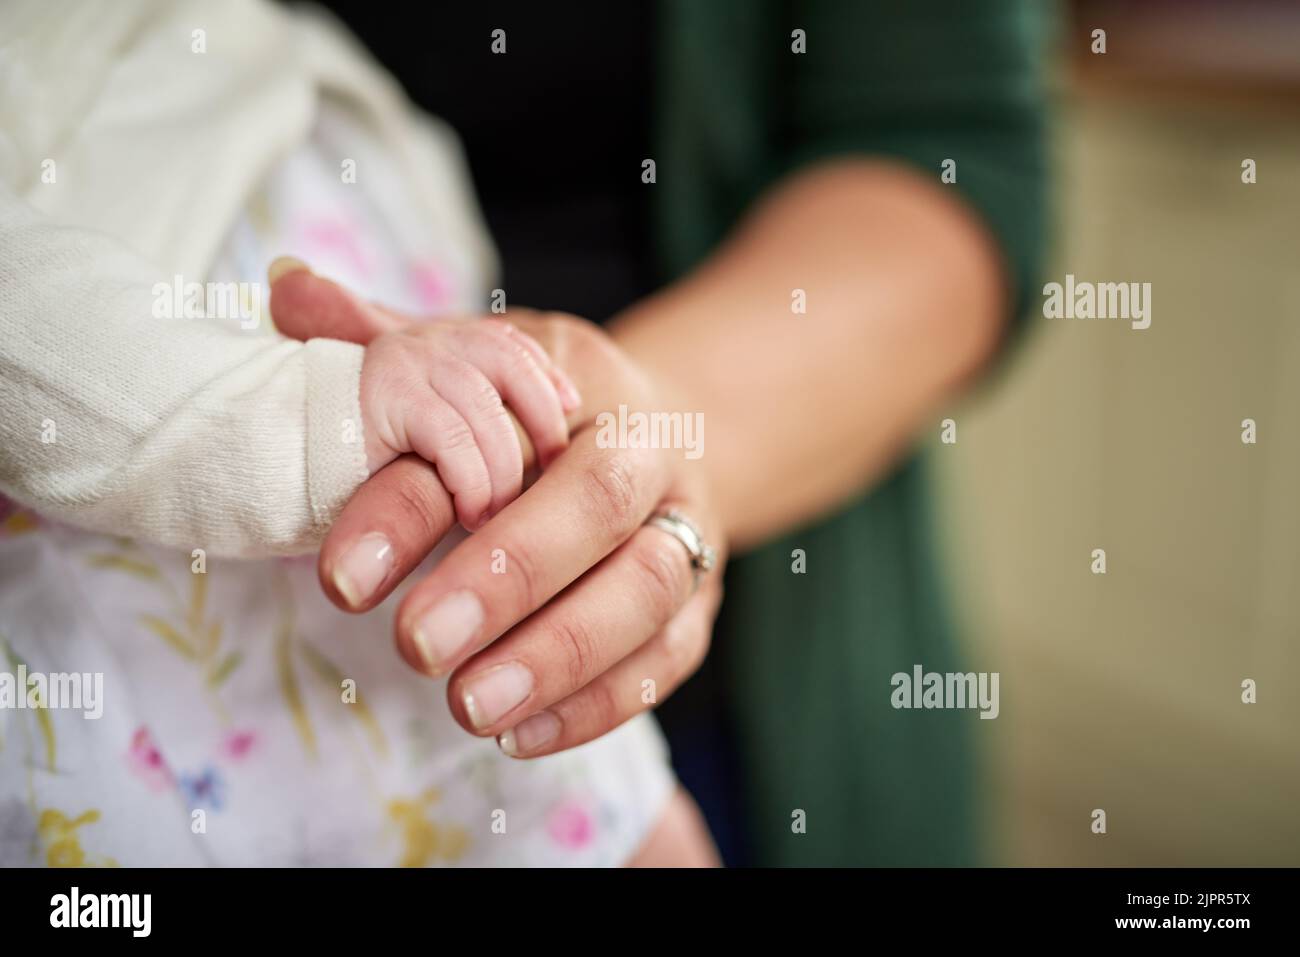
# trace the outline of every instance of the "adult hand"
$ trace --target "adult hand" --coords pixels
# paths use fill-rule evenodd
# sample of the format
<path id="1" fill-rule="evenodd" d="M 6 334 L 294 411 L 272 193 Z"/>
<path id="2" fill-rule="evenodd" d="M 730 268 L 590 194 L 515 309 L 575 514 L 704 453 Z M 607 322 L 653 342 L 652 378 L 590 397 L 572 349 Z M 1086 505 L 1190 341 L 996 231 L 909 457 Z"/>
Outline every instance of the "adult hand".
<path id="1" fill-rule="evenodd" d="M 710 502 L 703 469 L 678 449 L 602 448 L 595 416 L 623 405 L 646 413 L 683 410 L 597 326 L 574 317 L 512 310 L 504 317 L 534 337 L 577 384 L 585 402 L 567 447 L 525 493 L 457 547 L 403 598 L 397 614 L 397 648 L 409 664 L 428 675 L 448 674 L 448 703 L 459 724 L 476 735 L 496 735 L 504 751 L 516 757 L 535 757 L 570 748 L 602 735 L 670 694 L 704 659 L 719 603 L 725 551 L 720 522 Z M 382 601 L 422 560 L 455 522 L 451 501 L 428 464 L 407 455 L 374 474 L 352 497 L 322 545 L 318 570 L 327 596 L 346 611 L 365 611 Z M 410 320 L 364 302 L 306 270 L 272 270 L 272 313 L 279 330 L 298 339 L 321 335 L 361 342 Z M 645 521 L 669 506 L 689 517 L 718 552 L 717 565 L 696 584 L 686 548 L 678 539 Z M 339 588 L 357 557 L 373 563 L 382 554 L 383 569 L 367 589 Z"/>

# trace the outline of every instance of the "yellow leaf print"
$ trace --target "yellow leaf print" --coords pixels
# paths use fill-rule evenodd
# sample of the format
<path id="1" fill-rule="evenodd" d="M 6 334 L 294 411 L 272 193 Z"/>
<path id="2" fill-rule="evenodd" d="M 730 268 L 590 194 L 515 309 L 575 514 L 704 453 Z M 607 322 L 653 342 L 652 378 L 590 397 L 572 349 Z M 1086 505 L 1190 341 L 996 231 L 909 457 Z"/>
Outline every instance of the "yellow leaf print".
<path id="1" fill-rule="evenodd" d="M 294 723 L 310 758 L 316 758 L 316 740 L 309 716 L 306 711 L 297 679 L 294 672 L 291 653 L 292 631 L 292 621 L 284 621 L 280 627 L 276 640 L 275 656 L 278 678 L 281 692 L 291 712 Z"/>
<path id="2" fill-rule="evenodd" d="M 142 615 L 141 619 L 142 623 L 165 641 L 175 650 L 187 659 L 194 660 L 198 657 L 197 652 L 177 629 L 164 620 L 151 615 Z"/>
<path id="3" fill-rule="evenodd" d="M 221 661 L 210 674 L 207 680 L 209 687 L 216 689 L 233 673 L 242 661 L 242 654 L 238 652 L 232 652 Z"/>
<path id="4" fill-rule="evenodd" d="M 56 741 L 52 721 L 48 709 L 42 708 L 35 711 L 36 720 L 41 731 L 46 748 L 47 769 L 51 771 L 55 770 L 56 750 Z"/>
<path id="5" fill-rule="evenodd" d="M 55 767 L 56 751 L 56 740 L 51 717 L 48 709 L 40 708 L 32 711 L 45 743 L 47 769 L 53 771 Z M 0 647 L 12 668 L 17 669 L 19 665 L 27 666 L 26 662 L 16 653 L 4 638 L 0 636 Z"/>
<path id="6" fill-rule="evenodd" d="M 93 567 L 125 572 L 150 581 L 161 587 L 171 608 L 171 614 L 165 618 L 158 615 L 140 615 L 141 623 L 185 659 L 197 665 L 214 710 L 224 723 L 231 719 L 220 699 L 215 693 L 241 663 L 243 657 L 238 653 L 221 654 L 222 625 L 219 619 L 206 620 L 208 577 L 206 573 L 189 573 L 189 595 L 187 600 L 162 573 L 158 566 L 130 551 L 134 546 L 129 542 L 122 542 L 123 552 L 103 553 L 89 556 L 88 561 Z"/>
<path id="7" fill-rule="evenodd" d="M 203 656 L 209 659 L 214 658 L 219 650 L 221 639 L 222 630 L 220 621 L 214 619 L 203 633 Z"/>
<path id="8" fill-rule="evenodd" d="M 415 799 L 393 799 L 388 802 L 387 811 L 390 823 L 398 829 L 404 845 L 399 863 L 400 867 L 425 867 L 439 859 L 451 862 L 458 860 L 469 847 L 468 834 L 461 828 L 437 824 L 427 815 L 427 808 L 440 800 L 440 792 L 431 788 Z"/>
<path id="9" fill-rule="evenodd" d="M 38 834 L 46 849 L 46 864 L 50 867 L 80 867 L 97 866 L 116 867 L 118 863 L 109 857 L 99 862 L 90 862 L 82 846 L 77 829 L 100 821 L 101 813 L 96 809 L 90 809 L 72 820 L 56 809 L 45 809 L 40 814 L 38 821 Z"/>
<path id="10" fill-rule="evenodd" d="M 299 649 L 312 669 L 318 676 L 327 690 L 336 695 L 340 694 L 345 677 L 340 669 L 315 647 L 303 641 Z M 388 757 L 388 744 L 376 717 L 358 690 L 354 702 L 348 706 L 366 730 L 376 751 L 383 757 Z"/>
<path id="11" fill-rule="evenodd" d="M 197 635 L 203 632 L 203 622 L 207 591 L 207 573 L 202 574 L 191 574 L 191 593 L 187 619 L 188 632 Z"/>
<path id="12" fill-rule="evenodd" d="M 89 556 L 87 560 L 92 567 L 121 571 L 148 581 L 156 581 L 161 577 L 159 569 L 151 563 L 122 554 L 101 553 Z"/>

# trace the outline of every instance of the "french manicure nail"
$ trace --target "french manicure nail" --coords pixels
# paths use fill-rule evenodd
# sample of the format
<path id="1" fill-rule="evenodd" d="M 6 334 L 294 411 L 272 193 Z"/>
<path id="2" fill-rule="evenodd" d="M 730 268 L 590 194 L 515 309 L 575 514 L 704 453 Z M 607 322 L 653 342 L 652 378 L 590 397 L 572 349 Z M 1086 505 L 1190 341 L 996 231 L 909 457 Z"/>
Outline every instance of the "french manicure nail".
<path id="1" fill-rule="evenodd" d="M 345 551 L 333 568 L 333 580 L 336 588 L 351 608 L 359 608 L 371 597 L 383 582 L 393 567 L 395 557 L 391 544 L 385 536 L 379 533 L 367 533 Z"/>
<path id="2" fill-rule="evenodd" d="M 483 608 L 476 595 L 467 589 L 447 594 L 419 619 L 414 630 L 413 639 L 428 670 L 436 676 L 447 670 L 448 665 L 470 646 L 484 620 Z"/>
<path id="3" fill-rule="evenodd" d="M 512 757 L 531 752 L 546 745 L 558 735 L 561 728 L 560 719 L 550 711 L 543 711 L 526 719 L 514 728 L 503 732 L 498 738 L 498 745 L 505 754 Z"/>
<path id="4" fill-rule="evenodd" d="M 269 264 L 267 273 L 268 283 L 273 285 L 280 278 L 290 273 L 298 271 L 311 271 L 309 266 L 301 260 L 291 256 L 279 256 Z"/>
<path id="5" fill-rule="evenodd" d="M 492 668 L 469 681 L 463 693 L 463 703 L 472 725 L 479 730 L 489 727 L 525 701 L 533 692 L 535 681 L 530 670 L 517 661 Z"/>

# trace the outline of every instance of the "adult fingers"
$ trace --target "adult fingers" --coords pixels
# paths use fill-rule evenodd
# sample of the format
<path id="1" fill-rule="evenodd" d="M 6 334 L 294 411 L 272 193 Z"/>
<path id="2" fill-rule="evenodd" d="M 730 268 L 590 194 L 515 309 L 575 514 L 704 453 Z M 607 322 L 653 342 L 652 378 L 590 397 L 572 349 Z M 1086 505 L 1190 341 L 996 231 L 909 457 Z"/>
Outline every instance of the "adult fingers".
<path id="1" fill-rule="evenodd" d="M 538 612 L 460 667 L 449 684 L 448 693 L 453 713 L 466 729 L 481 734 L 498 733 L 530 714 L 569 697 L 644 644 L 672 618 L 692 594 L 694 577 L 688 554 L 680 541 L 658 528 L 643 526 L 613 553 Z"/>
<path id="2" fill-rule="evenodd" d="M 453 501 L 429 463 L 415 455 L 404 455 L 380 470 L 353 494 L 322 543 L 317 570 L 324 591 L 335 604 L 347 611 L 362 612 L 375 606 L 420 563 L 456 522 Z"/>
<path id="3" fill-rule="evenodd" d="M 572 444 L 528 491 L 455 549 L 405 597 L 398 613 L 398 647 L 412 665 L 434 675 L 444 673 L 530 615 L 634 533 L 664 495 L 670 473 L 660 452 L 642 449 L 600 449 L 594 428 L 579 431 Z"/>
<path id="4" fill-rule="evenodd" d="M 365 344 L 381 333 L 404 327 L 411 319 L 363 300 L 336 283 L 314 274 L 306 264 L 291 257 L 280 257 L 271 263 L 268 270 L 272 319 L 278 331 L 287 337 L 304 341 L 311 338 L 329 338 Z"/>
<path id="5" fill-rule="evenodd" d="M 403 456 L 368 478 L 348 500 L 320 547 L 319 572 L 327 596 L 339 607 L 349 611 L 364 611 L 377 605 L 416 567 L 455 523 L 454 503 L 433 466 L 415 455 Z M 521 451 L 523 469 L 526 477 L 536 461 L 531 442 L 513 415 L 506 410 Z"/>
<path id="6" fill-rule="evenodd" d="M 498 735 L 498 744 L 508 756 L 524 758 L 538 757 L 581 745 L 601 736 L 664 699 L 697 670 L 707 654 L 722 591 L 716 578 L 692 597 L 677 615 L 648 641 L 573 694 L 521 720 Z"/>

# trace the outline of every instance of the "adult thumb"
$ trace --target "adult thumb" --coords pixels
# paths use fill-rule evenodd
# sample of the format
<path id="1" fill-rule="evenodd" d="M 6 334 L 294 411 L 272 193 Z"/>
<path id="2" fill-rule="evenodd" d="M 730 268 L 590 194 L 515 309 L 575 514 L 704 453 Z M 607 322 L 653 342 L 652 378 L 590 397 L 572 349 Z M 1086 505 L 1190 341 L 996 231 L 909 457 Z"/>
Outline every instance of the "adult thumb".
<path id="1" fill-rule="evenodd" d="M 278 331 L 288 337 L 304 341 L 313 338 L 330 338 L 365 344 L 379 334 L 400 328 L 410 323 L 410 319 L 365 301 L 337 283 L 313 273 L 304 262 L 284 255 L 273 261 L 268 268 L 268 281 L 270 285 L 270 308 L 273 322 Z"/>

